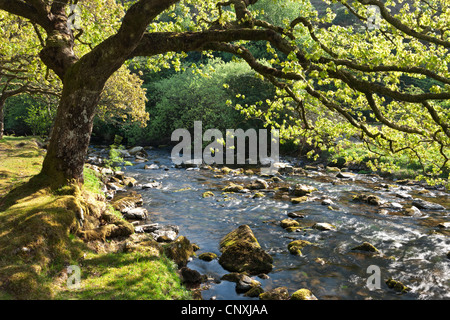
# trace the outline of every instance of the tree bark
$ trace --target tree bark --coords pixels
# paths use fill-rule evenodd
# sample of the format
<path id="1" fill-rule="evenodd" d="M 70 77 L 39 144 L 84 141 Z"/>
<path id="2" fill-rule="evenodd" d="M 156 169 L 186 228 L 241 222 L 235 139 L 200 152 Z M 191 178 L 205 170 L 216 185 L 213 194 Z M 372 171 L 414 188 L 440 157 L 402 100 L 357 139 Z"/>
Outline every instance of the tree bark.
<path id="1" fill-rule="evenodd" d="M 0 139 L 3 139 L 4 133 L 4 109 L 5 101 L 2 99 L 0 99 Z"/>

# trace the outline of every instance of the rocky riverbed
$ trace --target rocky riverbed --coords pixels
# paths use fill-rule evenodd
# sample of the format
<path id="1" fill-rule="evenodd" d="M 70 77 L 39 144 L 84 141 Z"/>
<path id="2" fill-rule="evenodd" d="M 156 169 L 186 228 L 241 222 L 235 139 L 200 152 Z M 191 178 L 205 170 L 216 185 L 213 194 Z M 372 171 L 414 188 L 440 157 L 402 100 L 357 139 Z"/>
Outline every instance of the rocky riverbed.
<path id="1" fill-rule="evenodd" d="M 262 176 L 257 168 L 238 168 L 199 166 L 176 167 L 171 162 L 169 150 L 136 147 L 123 151 L 124 158 L 134 164 L 117 173 L 101 167 L 108 149 L 93 148 L 87 160 L 96 170 L 110 175 L 104 190 L 112 205 L 134 224 L 136 233 L 146 235 L 168 247 L 181 247 L 183 243 L 187 249 L 178 262 L 181 276 L 188 286 L 201 289 L 203 299 L 448 299 L 450 290 L 450 238 L 450 199 L 446 190 L 409 181 L 388 181 L 374 174 L 358 174 L 342 168 L 328 168 L 321 166 L 299 166 L 295 160 L 280 162 L 278 175 Z"/>

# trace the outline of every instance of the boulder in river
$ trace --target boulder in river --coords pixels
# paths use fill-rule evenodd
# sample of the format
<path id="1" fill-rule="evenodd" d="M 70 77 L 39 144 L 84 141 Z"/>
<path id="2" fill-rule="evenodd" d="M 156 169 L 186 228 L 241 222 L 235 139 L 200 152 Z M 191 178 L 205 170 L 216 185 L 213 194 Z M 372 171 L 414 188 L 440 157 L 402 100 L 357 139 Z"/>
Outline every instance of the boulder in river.
<path id="1" fill-rule="evenodd" d="M 386 281 L 387 286 L 392 289 L 399 293 L 406 293 L 410 291 L 411 289 L 403 284 L 402 282 L 401 282 L 391 278 Z"/>
<path id="2" fill-rule="evenodd" d="M 247 272 L 250 274 L 269 273 L 273 268 L 272 264 L 273 258 L 262 249 L 252 231 L 248 225 L 242 225 L 225 236 L 220 243 L 220 250 L 222 253 L 219 259 L 219 264 L 227 270 L 234 272 Z"/>
<path id="3" fill-rule="evenodd" d="M 420 209 L 429 210 L 445 210 L 445 207 L 439 204 L 427 201 L 424 200 L 419 198 L 415 198 L 412 202 L 412 205 L 415 206 Z"/>
<path id="4" fill-rule="evenodd" d="M 227 186 L 222 189 L 222 191 L 227 192 L 241 192 L 245 189 L 244 188 L 242 185 L 240 185 L 230 182 Z"/>

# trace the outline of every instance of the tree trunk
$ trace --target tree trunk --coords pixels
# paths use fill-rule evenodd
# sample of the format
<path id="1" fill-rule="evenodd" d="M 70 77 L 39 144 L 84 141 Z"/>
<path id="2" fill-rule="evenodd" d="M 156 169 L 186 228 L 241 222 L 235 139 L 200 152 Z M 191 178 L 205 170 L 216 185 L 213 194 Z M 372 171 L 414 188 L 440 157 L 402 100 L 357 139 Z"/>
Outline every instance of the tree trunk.
<path id="1" fill-rule="evenodd" d="M 3 139 L 4 131 L 4 109 L 5 101 L 2 99 L 0 99 L 0 139 Z"/>
<path id="2" fill-rule="evenodd" d="M 96 106 L 100 98 L 103 87 L 95 89 L 91 89 L 84 86 L 77 86 L 70 83 L 65 83 L 63 92 L 58 109 L 53 128 L 50 141 L 44 161 L 41 174 L 52 187 L 58 187 L 71 183 L 84 183 L 83 173 L 86 154 L 89 146 Z"/>

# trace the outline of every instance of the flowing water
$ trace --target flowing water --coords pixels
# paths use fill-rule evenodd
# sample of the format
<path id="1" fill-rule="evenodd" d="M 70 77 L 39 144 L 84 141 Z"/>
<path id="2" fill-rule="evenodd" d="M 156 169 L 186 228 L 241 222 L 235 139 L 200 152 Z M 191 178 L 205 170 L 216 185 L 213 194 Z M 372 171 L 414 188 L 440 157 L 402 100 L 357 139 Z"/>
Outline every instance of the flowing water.
<path id="1" fill-rule="evenodd" d="M 200 246 L 197 256 L 203 252 L 213 252 L 220 256 L 219 243 L 222 237 L 244 223 L 250 226 L 260 244 L 274 259 L 274 267 L 268 279 L 254 278 L 260 282 L 265 291 L 282 286 L 287 287 L 290 294 L 301 288 L 309 288 L 318 299 L 450 299 L 450 259 L 446 257 L 450 249 L 450 231 L 437 227 L 439 223 L 450 221 L 449 210 L 433 211 L 423 209 L 421 217 L 408 216 L 389 208 L 383 211 L 377 206 L 351 201 L 353 195 L 364 192 L 376 195 L 388 203 L 400 203 L 406 207 L 411 206 L 411 200 L 403 200 L 394 193 L 402 188 L 412 196 L 439 203 L 450 209 L 449 195 L 443 191 L 433 190 L 427 194 L 420 194 L 421 187 L 386 187 L 387 182 L 376 176 L 359 175 L 352 181 L 347 181 L 343 184 L 333 184 L 336 174 L 310 170 L 308 176 L 282 176 L 283 180 L 292 184 L 301 183 L 314 186 L 318 191 L 313 193 L 312 201 L 297 204 L 273 198 L 274 193 L 269 191 L 264 198 L 253 199 L 250 194 L 238 193 L 224 195 L 221 190 L 229 181 L 249 182 L 257 176 L 235 175 L 226 175 L 222 178 L 216 178 L 212 170 L 182 169 L 174 168 L 168 150 L 152 149 L 149 154 L 147 165 L 155 162 L 170 169 L 144 170 L 144 163 L 125 168 L 125 173 L 143 183 L 160 180 L 163 188 L 140 190 L 152 222 L 178 225 L 181 234 Z M 217 259 L 208 263 L 195 257 L 187 266 L 209 276 L 211 280 L 203 284 L 202 299 L 252 299 L 236 292 L 235 283 L 219 280 L 227 271 L 220 266 Z M 326 222 L 336 226 L 336 230 L 324 231 L 308 228 L 298 232 L 288 232 L 279 225 L 280 221 L 286 218 L 288 213 L 299 211 L 305 216 L 298 220 L 302 226 L 310 227 L 317 222 Z M 302 249 L 303 256 L 291 255 L 287 249 L 288 243 L 297 239 L 307 240 L 315 244 Z M 411 292 L 400 294 L 386 286 L 384 281 L 389 278 L 397 279 L 411 288 Z M 382 253 L 377 255 L 350 249 L 366 241 L 372 243 Z M 368 281 L 376 285 L 370 266 L 380 269 L 380 289 L 369 290 Z M 320 202 L 323 197 L 331 199 L 337 211 Z M 207 198 L 201 197 L 204 191 L 212 191 L 216 196 Z"/>

